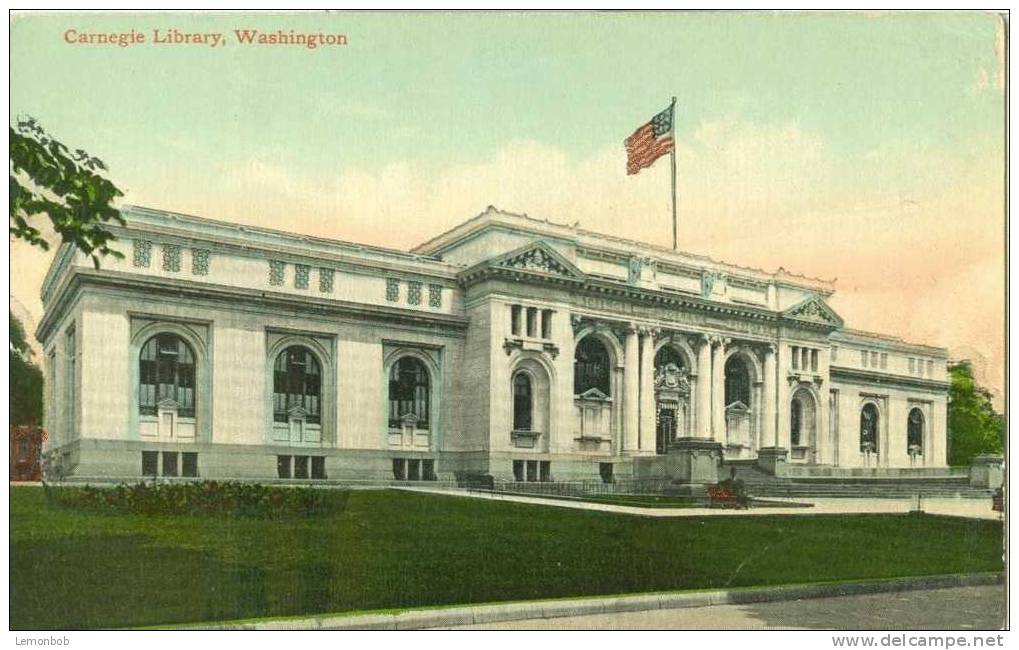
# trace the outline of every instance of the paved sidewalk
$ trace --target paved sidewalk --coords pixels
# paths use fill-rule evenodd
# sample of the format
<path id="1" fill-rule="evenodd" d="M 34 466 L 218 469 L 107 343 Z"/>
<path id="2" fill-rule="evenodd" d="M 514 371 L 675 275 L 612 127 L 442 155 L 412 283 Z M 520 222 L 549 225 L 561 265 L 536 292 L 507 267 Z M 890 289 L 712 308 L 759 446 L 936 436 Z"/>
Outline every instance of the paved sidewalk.
<path id="1" fill-rule="evenodd" d="M 805 629 L 879 630 L 884 629 L 919 630 L 999 630 L 1004 625 L 1006 610 L 1004 585 L 993 585 L 875 594 L 841 596 L 790 601 L 700 607 L 553 618 L 542 618 L 439 628 L 435 629 L 534 630 L 590 630 L 609 629 L 632 630 L 720 630 Z"/>
<path id="2" fill-rule="evenodd" d="M 477 492 L 455 489 L 420 487 L 393 488 L 407 491 L 492 500 L 655 517 L 749 516 L 772 515 L 860 514 L 871 513 L 908 513 L 914 508 L 914 500 L 910 498 L 892 499 L 812 498 L 785 499 L 769 497 L 768 501 L 784 501 L 797 504 L 810 503 L 814 507 L 764 507 L 740 510 L 709 508 L 651 508 L 589 502 L 575 500 Z M 941 498 L 923 498 L 922 511 L 933 514 L 985 519 L 1000 519 L 1001 515 L 992 510 L 991 499 Z"/>

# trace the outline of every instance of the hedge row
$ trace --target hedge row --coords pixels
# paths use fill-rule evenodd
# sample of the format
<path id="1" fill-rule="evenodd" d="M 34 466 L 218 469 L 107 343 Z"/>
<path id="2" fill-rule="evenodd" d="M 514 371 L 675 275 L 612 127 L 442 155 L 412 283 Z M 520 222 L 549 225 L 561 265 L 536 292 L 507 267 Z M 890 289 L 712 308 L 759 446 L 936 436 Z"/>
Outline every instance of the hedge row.
<path id="1" fill-rule="evenodd" d="M 217 515 L 277 519 L 291 517 L 309 517 L 336 514 L 344 510 L 348 495 L 346 490 L 324 489 L 305 487 L 271 487 L 253 483 L 202 481 L 182 483 L 154 483 L 121 484 L 114 487 L 62 487 L 46 486 L 46 494 L 49 502 L 60 507 L 106 513 L 157 515 Z"/>

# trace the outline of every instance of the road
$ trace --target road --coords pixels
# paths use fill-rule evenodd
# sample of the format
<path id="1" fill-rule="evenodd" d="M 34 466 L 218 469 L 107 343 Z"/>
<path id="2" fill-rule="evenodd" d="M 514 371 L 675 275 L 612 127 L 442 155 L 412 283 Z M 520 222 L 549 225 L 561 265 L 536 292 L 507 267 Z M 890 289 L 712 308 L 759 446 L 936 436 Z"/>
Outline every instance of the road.
<path id="1" fill-rule="evenodd" d="M 649 629 L 672 630 L 736 629 L 741 630 L 796 629 L 995 630 L 1004 627 L 1006 609 L 1005 586 L 993 585 L 812 599 L 742 605 L 727 605 L 543 619 L 533 619 L 444 629 L 530 629 L 534 630 Z"/>

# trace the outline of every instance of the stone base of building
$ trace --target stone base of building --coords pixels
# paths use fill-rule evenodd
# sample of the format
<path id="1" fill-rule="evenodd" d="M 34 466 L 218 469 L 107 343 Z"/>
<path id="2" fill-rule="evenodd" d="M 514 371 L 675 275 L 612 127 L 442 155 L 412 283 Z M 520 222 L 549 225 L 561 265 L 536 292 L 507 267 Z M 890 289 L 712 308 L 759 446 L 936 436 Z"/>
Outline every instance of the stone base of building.
<path id="1" fill-rule="evenodd" d="M 665 457 L 667 465 L 667 473 L 674 485 L 687 485 L 702 486 L 717 483 L 720 478 L 719 474 L 723 456 L 723 452 L 721 443 L 708 439 L 700 438 L 679 438 L 671 444 Z"/>
<path id="2" fill-rule="evenodd" d="M 759 449 L 757 453 L 757 465 L 765 471 L 777 477 L 786 477 L 786 467 L 788 456 L 788 451 L 782 447 L 765 447 Z"/>

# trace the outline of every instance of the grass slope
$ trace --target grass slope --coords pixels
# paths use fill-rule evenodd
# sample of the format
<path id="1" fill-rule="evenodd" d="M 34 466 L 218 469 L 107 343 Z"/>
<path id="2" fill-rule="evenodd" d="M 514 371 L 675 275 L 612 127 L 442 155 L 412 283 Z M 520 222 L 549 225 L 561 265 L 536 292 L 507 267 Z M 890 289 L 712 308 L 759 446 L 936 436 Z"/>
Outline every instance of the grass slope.
<path id="1" fill-rule="evenodd" d="M 353 492 L 346 511 L 333 517 L 283 523 L 225 518 L 92 515 L 48 507 L 41 488 L 11 487 L 10 618 L 12 629 L 91 629 L 345 611 L 683 589 L 712 588 L 1002 570 L 1002 528 L 1000 522 L 903 515 L 719 517 L 660 519 L 393 491 Z"/>

